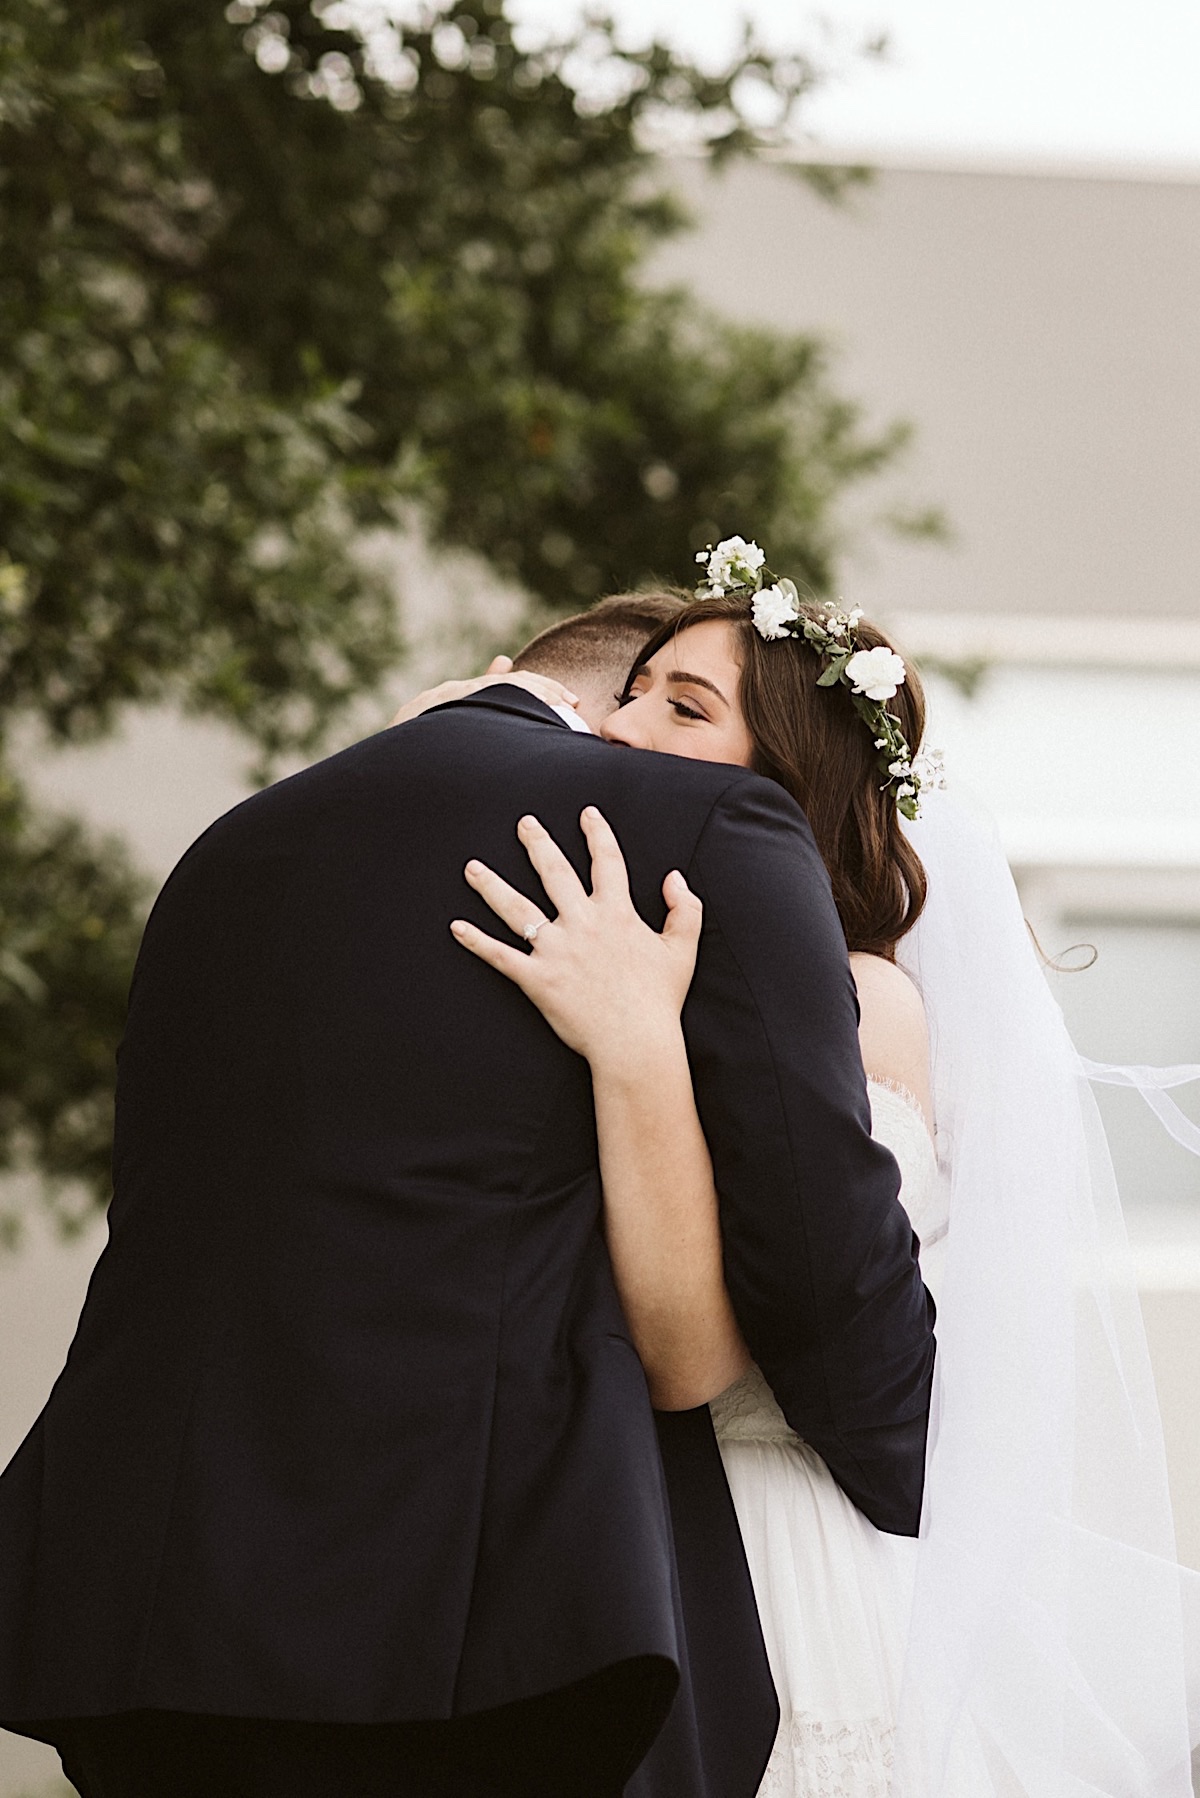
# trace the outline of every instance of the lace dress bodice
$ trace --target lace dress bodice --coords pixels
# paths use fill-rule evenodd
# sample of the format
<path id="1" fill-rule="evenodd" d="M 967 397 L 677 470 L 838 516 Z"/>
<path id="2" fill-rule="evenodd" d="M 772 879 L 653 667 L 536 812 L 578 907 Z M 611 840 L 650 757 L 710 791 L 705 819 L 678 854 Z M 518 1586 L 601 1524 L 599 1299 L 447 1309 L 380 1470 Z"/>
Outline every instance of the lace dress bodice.
<path id="1" fill-rule="evenodd" d="M 940 1233 L 938 1168 L 934 1147 L 915 1097 L 901 1089 L 875 1079 L 868 1080 L 873 1137 L 891 1151 L 901 1171 L 900 1197 L 919 1238 Z M 722 1440 L 796 1440 L 758 1367 L 754 1368 L 713 1401 L 710 1408 L 717 1436 Z"/>

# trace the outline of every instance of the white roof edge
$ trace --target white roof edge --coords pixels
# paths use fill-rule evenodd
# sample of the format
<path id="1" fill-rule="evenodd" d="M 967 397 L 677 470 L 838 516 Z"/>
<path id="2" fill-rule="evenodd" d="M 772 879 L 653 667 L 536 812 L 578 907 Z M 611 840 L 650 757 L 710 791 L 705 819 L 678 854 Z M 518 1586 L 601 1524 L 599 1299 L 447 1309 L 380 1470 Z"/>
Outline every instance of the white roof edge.
<path id="1" fill-rule="evenodd" d="M 769 163 L 811 163 L 836 167 L 865 165 L 880 172 L 1049 179 L 1152 184 L 1200 184 L 1200 160 L 1163 158 L 1142 160 L 1058 155 L 1047 153 L 1007 151 L 970 151 L 930 146 L 925 148 L 863 144 L 806 143 L 798 141 L 762 151 L 762 159 Z"/>
<path id="2" fill-rule="evenodd" d="M 1200 671 L 1200 617 L 1165 616 L 1155 620 L 1076 614 L 1057 614 L 911 611 L 898 609 L 877 614 L 887 630 L 914 659 L 968 667 L 972 664 L 1101 668 L 1180 673 Z"/>
<path id="3" fill-rule="evenodd" d="M 1172 904 L 1184 905 L 1188 910 L 1200 910 L 1200 840 L 1181 840 L 1171 832 L 1149 833 L 1112 831 L 1097 840 L 1082 832 L 1064 832 L 1059 821 L 1052 819 L 1029 825 L 1001 820 L 999 826 L 1006 857 L 1013 868 L 1028 873 L 1069 873 L 1093 876 L 1097 881 L 1125 879 L 1135 874 L 1148 877 Z"/>
<path id="4" fill-rule="evenodd" d="M 1135 1279 L 1139 1291 L 1152 1293 L 1171 1292 L 1191 1294 L 1200 1292 L 1200 1247 L 1186 1237 L 1181 1230 L 1179 1241 L 1135 1246 L 1133 1253 Z"/>

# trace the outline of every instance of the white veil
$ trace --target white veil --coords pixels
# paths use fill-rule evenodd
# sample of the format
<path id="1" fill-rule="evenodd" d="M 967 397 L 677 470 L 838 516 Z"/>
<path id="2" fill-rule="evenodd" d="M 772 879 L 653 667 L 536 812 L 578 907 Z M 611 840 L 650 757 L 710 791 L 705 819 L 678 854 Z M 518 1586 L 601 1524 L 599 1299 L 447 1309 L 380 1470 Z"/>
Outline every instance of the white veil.
<path id="1" fill-rule="evenodd" d="M 900 961 L 921 988 L 930 1021 L 943 1211 L 949 1230 L 928 1256 L 938 1304 L 938 1347 L 923 1520 L 896 1735 L 893 1798 L 1192 1798 L 1188 1751 L 1200 1734 L 1200 1692 L 1187 1690 L 1187 1668 L 1200 1666 L 1200 1576 L 1177 1568 L 1161 1428 L 1128 1244 L 1105 1140 L 1088 1081 L 1033 951 L 1011 876 L 994 831 L 945 794 L 932 793 L 910 835 L 929 872 L 928 908 L 900 948 Z M 1134 1085 L 1145 1070 L 1103 1070 Z"/>

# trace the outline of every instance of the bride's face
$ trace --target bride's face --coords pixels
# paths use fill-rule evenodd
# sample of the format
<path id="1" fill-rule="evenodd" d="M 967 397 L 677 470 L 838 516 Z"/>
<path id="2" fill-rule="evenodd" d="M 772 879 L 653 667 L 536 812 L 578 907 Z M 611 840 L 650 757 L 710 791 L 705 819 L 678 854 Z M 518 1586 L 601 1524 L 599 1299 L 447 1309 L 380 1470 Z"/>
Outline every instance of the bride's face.
<path id="1" fill-rule="evenodd" d="M 626 703 L 604 721 L 599 732 L 607 741 L 708 761 L 751 766 L 753 742 L 741 713 L 738 698 L 740 670 L 736 657 L 733 627 L 721 620 L 709 620 L 681 630 L 636 672 Z"/>

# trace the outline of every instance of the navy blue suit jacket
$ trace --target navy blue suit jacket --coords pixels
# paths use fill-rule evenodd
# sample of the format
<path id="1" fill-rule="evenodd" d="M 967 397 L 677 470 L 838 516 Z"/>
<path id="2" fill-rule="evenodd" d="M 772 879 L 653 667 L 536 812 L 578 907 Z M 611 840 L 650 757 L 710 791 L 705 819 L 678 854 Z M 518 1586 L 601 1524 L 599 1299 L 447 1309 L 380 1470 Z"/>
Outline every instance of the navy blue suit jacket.
<path id="1" fill-rule="evenodd" d="M 625 1664 L 631 1700 L 596 1728 L 628 1771 L 641 1798 L 752 1798 L 776 1717 L 741 1546 L 706 1411 L 655 1421 L 606 1257 L 589 1072 L 516 988 L 456 946 L 446 926 L 458 914 L 498 928 L 461 876 L 474 854 L 541 899 L 513 826 L 533 810 L 586 873 L 579 809 L 595 802 L 618 832 L 641 914 L 662 923 L 661 878 L 678 865 L 705 902 L 704 934 L 683 1024 L 721 1198 L 728 1282 L 745 1337 L 791 1422 L 881 1529 L 916 1531 L 933 1349 L 930 1314 L 891 1156 L 871 1141 L 852 981 L 827 879 L 803 815 L 778 788 L 741 769 L 619 749 L 574 733 L 519 688 L 499 687 L 385 732 L 251 798 L 208 830 L 168 880 L 144 935 L 121 1054 L 111 1229 L 63 1376 L 0 1484 L 0 1717 L 51 1736 L 44 1720 L 145 1708 L 344 1722 L 450 1718 L 508 1705 Z M 600 1745 L 579 1731 L 580 1764 Z"/>

